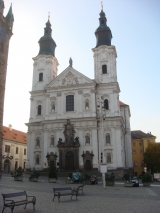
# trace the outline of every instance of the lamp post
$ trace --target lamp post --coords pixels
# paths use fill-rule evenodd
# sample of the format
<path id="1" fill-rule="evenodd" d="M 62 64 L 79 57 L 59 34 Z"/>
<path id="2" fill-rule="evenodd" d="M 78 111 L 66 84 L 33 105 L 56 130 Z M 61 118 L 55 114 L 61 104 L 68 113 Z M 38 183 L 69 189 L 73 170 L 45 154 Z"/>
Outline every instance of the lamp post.
<path id="1" fill-rule="evenodd" d="M 101 145 L 99 150 L 101 150 L 100 170 L 102 174 L 103 188 L 105 188 L 105 174 L 107 171 L 107 166 L 105 162 L 104 164 L 104 140 L 103 142 L 104 131 L 103 120 L 105 120 L 106 116 L 106 112 L 105 114 L 106 109 L 104 107 L 104 100 L 102 95 L 101 97 L 101 101 L 98 97 L 97 102 L 97 119 L 100 120 L 101 124 Z"/>
<path id="2" fill-rule="evenodd" d="M 105 120 L 106 116 L 106 109 L 104 107 L 104 103 L 103 96 L 101 96 L 101 101 L 98 97 L 97 102 L 97 119 L 99 119 L 101 123 L 101 148 L 100 146 L 101 150 L 100 148 L 101 152 L 101 158 L 100 162 L 103 163 L 104 155 L 104 145 L 103 136 L 104 132 L 103 134 L 104 131 L 103 120 Z"/>

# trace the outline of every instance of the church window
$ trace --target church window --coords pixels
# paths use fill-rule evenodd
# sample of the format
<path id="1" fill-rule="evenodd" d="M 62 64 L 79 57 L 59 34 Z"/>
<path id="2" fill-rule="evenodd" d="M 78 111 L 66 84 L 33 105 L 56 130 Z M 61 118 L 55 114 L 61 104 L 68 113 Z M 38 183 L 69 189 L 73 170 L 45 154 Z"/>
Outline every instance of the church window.
<path id="1" fill-rule="evenodd" d="M 50 146 L 54 146 L 54 136 L 51 136 Z"/>
<path id="2" fill-rule="evenodd" d="M 39 81 L 43 81 L 43 73 L 39 73 Z"/>
<path id="3" fill-rule="evenodd" d="M 74 111 L 74 95 L 69 95 L 67 96 L 66 97 L 66 111 Z"/>
<path id="4" fill-rule="evenodd" d="M 38 110 L 37 114 L 40 115 L 41 115 L 41 105 L 38 105 Z"/>
<path id="5" fill-rule="evenodd" d="M 104 101 L 104 109 L 108 110 L 109 108 L 108 100 L 106 98 Z"/>
<path id="6" fill-rule="evenodd" d="M 90 135 L 88 133 L 85 137 L 85 143 L 86 145 L 90 145 Z"/>
<path id="7" fill-rule="evenodd" d="M 106 144 L 110 144 L 110 134 L 108 132 L 106 135 Z"/>
<path id="8" fill-rule="evenodd" d="M 89 101 L 88 98 L 85 102 L 85 109 L 89 109 Z"/>
<path id="9" fill-rule="evenodd" d="M 106 65 L 102 65 L 102 74 L 107 74 L 107 66 Z"/>
<path id="10" fill-rule="evenodd" d="M 40 147 L 40 140 L 37 136 L 36 141 L 36 147 Z"/>
<path id="11" fill-rule="evenodd" d="M 111 154 L 109 152 L 107 155 L 107 163 L 111 163 Z"/>

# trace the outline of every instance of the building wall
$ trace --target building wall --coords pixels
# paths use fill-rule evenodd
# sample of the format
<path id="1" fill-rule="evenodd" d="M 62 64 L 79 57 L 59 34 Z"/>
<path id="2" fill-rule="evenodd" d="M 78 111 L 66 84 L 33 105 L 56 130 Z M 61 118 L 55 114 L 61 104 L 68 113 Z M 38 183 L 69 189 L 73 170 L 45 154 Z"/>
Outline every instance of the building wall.
<path id="1" fill-rule="evenodd" d="M 17 169 L 20 165 L 20 167 L 25 168 L 25 164 L 27 159 L 27 144 L 25 144 L 9 140 L 7 140 L 3 139 L 2 152 L 2 156 L 5 156 L 5 158 L 3 158 L 2 163 L 4 172 L 6 172 L 5 169 L 5 165 L 4 165 L 6 160 L 8 159 L 10 162 L 10 171 L 14 171 L 15 169 L 16 161 L 17 163 Z M 5 152 L 5 148 L 6 144 L 8 146 L 10 146 L 10 152 Z M 11 157 L 12 155 L 13 159 L 6 158 L 7 156 L 10 157 Z M 18 153 L 16 153 L 16 148 L 18 148 Z M 24 154 L 24 149 L 26 149 L 26 154 Z"/>
<path id="2" fill-rule="evenodd" d="M 132 152 L 133 160 L 134 174 L 135 176 L 139 176 L 143 174 L 145 165 L 144 164 L 144 157 L 143 155 L 149 143 L 155 143 L 155 136 L 154 138 L 150 137 L 146 137 L 148 138 L 132 139 Z"/>

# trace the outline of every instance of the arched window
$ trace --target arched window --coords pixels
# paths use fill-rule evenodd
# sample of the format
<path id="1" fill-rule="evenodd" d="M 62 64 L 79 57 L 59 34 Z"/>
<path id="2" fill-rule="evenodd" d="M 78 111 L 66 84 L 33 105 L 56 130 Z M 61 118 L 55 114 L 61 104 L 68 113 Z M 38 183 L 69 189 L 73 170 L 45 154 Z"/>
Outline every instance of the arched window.
<path id="1" fill-rule="evenodd" d="M 85 143 L 86 145 L 90 145 L 90 135 L 88 133 L 85 137 Z"/>
<path id="2" fill-rule="evenodd" d="M 50 146 L 54 146 L 54 136 L 51 136 Z"/>
<path id="3" fill-rule="evenodd" d="M 40 115 L 41 115 L 41 105 L 38 105 L 38 110 L 37 114 Z"/>
<path id="4" fill-rule="evenodd" d="M 39 81 L 43 81 L 43 73 L 39 73 Z"/>
<path id="5" fill-rule="evenodd" d="M 53 112 L 55 112 L 55 103 L 52 103 L 51 110 Z"/>
<path id="6" fill-rule="evenodd" d="M 104 101 L 104 109 L 108 110 L 109 108 L 108 100 L 106 98 Z"/>
<path id="7" fill-rule="evenodd" d="M 107 74 L 107 65 L 102 65 L 102 74 Z"/>
<path id="8" fill-rule="evenodd" d="M 85 109 L 89 109 L 89 100 L 87 98 L 85 101 Z"/>
<path id="9" fill-rule="evenodd" d="M 66 97 L 66 111 L 74 111 L 74 95 L 69 95 L 67 96 Z"/>
<path id="10" fill-rule="evenodd" d="M 110 144 L 110 134 L 108 132 L 106 135 L 106 144 Z"/>
<path id="11" fill-rule="evenodd" d="M 38 136 L 36 139 L 36 147 L 40 147 L 40 138 Z"/>
<path id="12" fill-rule="evenodd" d="M 111 154 L 109 152 L 107 155 L 107 163 L 111 163 Z"/>

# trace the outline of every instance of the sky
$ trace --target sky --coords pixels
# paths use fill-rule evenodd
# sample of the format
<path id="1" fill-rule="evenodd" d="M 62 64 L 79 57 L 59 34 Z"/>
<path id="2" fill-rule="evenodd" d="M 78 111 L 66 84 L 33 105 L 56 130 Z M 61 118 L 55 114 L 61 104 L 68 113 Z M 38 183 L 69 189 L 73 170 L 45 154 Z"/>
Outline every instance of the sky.
<path id="1" fill-rule="evenodd" d="M 69 65 L 69 58 L 72 57 L 73 63 L 73 68 L 94 80 L 94 65 L 92 48 L 96 47 L 96 40 L 94 32 L 99 26 L 100 1 L 96 0 L 15 0 L 4 0 L 5 6 L 4 15 L 6 15 L 12 2 L 14 17 L 13 35 L 10 41 L 7 74 L 5 98 L 4 111 L 4 118 L 3 125 L 7 127 L 10 123 L 13 128 L 22 131 L 27 132 L 27 127 L 24 123 L 28 123 L 30 114 L 30 93 L 32 86 L 33 62 L 32 58 L 38 55 L 39 49 L 38 41 L 44 34 L 44 30 L 45 24 L 48 20 L 48 12 L 50 12 L 50 21 L 52 25 L 52 36 L 57 45 L 55 55 L 59 62 L 58 75 Z M 118 81 L 121 89 L 120 96 L 120 100 L 130 106 L 131 116 L 131 130 L 140 130 L 146 133 L 151 132 L 151 134 L 157 137 L 155 142 L 160 142 L 160 46 L 160 0 L 103 0 L 103 9 L 107 18 L 107 24 L 110 28 L 113 36 L 112 43 L 116 48 L 117 52 L 117 69 Z"/>

